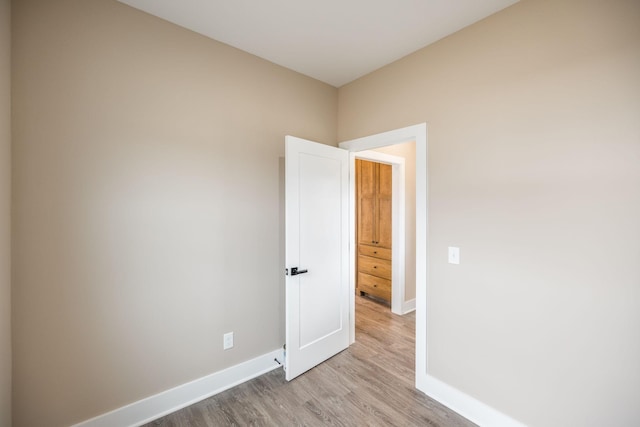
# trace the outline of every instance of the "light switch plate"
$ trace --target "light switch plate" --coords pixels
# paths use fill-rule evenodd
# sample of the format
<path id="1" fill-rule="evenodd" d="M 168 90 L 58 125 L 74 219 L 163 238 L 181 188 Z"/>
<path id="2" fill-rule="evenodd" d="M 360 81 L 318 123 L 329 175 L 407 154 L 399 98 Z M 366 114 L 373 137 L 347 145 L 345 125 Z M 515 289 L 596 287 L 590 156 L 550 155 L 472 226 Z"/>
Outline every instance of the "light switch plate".
<path id="1" fill-rule="evenodd" d="M 460 249 L 457 247 L 448 247 L 448 262 L 451 264 L 460 264 Z"/>
<path id="2" fill-rule="evenodd" d="M 228 332 L 230 333 L 225 333 L 223 336 L 223 349 L 226 350 L 232 348 L 234 345 L 234 336 L 233 332 Z"/>

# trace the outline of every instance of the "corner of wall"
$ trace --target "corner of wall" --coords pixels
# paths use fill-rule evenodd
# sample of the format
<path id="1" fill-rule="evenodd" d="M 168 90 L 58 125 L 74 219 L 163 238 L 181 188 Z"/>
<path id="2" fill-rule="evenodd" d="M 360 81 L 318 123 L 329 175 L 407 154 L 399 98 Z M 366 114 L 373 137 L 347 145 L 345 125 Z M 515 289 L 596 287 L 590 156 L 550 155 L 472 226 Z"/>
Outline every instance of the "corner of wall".
<path id="1" fill-rule="evenodd" d="M 0 74 L 1 78 L 0 83 L 0 427 L 8 427 L 12 425 L 12 360 L 11 329 L 11 206 L 11 4 L 10 0 L 0 0 Z"/>

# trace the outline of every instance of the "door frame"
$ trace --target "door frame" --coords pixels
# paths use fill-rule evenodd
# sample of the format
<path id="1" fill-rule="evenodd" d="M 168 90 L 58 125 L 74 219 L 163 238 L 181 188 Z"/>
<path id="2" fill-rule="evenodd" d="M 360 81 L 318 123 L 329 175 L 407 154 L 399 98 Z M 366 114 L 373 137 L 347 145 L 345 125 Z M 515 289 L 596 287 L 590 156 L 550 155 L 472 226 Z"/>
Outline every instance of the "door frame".
<path id="1" fill-rule="evenodd" d="M 415 368 L 416 388 L 426 393 L 428 364 L 427 355 L 427 318 L 428 260 L 427 256 L 428 228 L 428 215 L 427 204 L 428 200 L 427 169 L 428 162 L 427 155 L 427 138 L 428 132 L 426 123 L 419 124 L 347 141 L 341 142 L 338 147 L 354 152 L 367 150 L 414 141 L 416 145 L 416 347 Z M 355 342 L 355 282 L 353 279 L 350 291 L 350 343 Z M 354 278 L 355 272 L 353 264 L 350 268 L 350 276 Z M 353 215 L 350 227 L 354 227 L 355 215 Z M 353 213 L 353 207 L 349 210 Z"/>
<path id="2" fill-rule="evenodd" d="M 355 272 L 350 277 L 350 287 L 355 290 L 356 275 L 355 260 L 357 256 L 356 224 L 356 193 L 355 188 L 356 176 L 355 159 L 367 160 L 390 165 L 392 166 L 392 282 L 391 308 L 392 312 L 399 315 L 405 314 L 412 310 L 405 311 L 405 243 L 406 239 L 405 226 L 405 158 L 379 152 L 367 150 L 358 152 L 350 152 L 350 221 L 352 225 L 350 235 L 350 271 Z"/>

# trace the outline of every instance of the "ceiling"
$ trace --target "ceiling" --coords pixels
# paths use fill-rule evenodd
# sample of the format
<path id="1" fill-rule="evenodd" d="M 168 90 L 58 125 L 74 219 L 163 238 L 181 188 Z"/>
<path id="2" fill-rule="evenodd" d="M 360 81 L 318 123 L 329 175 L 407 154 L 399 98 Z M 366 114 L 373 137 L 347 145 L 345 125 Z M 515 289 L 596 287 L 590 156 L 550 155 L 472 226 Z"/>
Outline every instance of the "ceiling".
<path id="1" fill-rule="evenodd" d="M 334 86 L 339 87 L 459 30 L 517 2 L 516 0 L 259 0 L 118 0 L 124 3 L 204 35 Z"/>

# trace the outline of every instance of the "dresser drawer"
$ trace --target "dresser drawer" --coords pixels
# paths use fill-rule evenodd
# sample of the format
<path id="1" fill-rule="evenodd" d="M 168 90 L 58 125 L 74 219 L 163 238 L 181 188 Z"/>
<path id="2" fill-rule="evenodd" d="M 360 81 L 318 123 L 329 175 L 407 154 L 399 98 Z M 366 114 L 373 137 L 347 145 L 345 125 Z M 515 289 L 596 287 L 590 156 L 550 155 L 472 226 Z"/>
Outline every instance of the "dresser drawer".
<path id="1" fill-rule="evenodd" d="M 391 278 L 391 261 L 360 255 L 358 258 L 358 271 L 364 273 L 390 280 Z"/>
<path id="2" fill-rule="evenodd" d="M 363 292 L 383 299 L 391 302 L 391 281 L 389 280 L 374 276 L 363 273 L 358 273 L 358 291 Z"/>
<path id="3" fill-rule="evenodd" d="M 360 255 L 362 255 L 379 258 L 389 260 L 391 260 L 391 249 L 365 245 L 360 244 L 359 247 L 359 251 Z"/>

